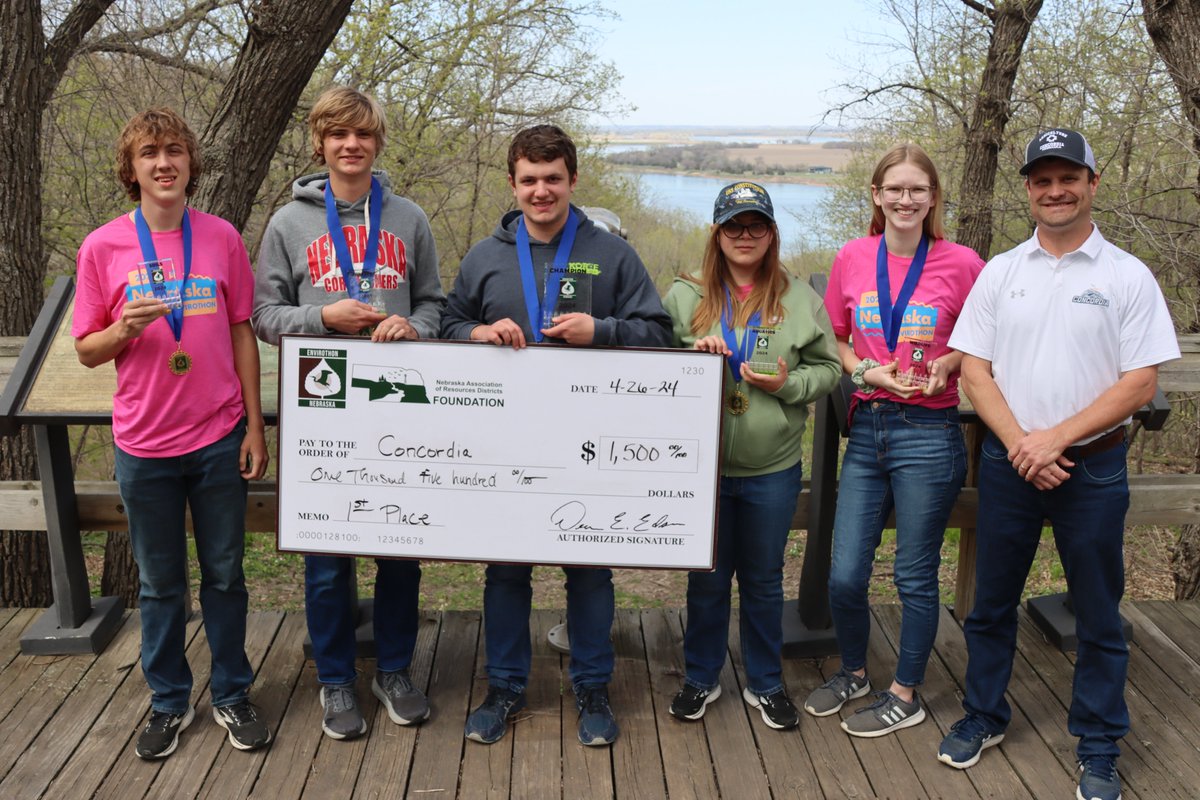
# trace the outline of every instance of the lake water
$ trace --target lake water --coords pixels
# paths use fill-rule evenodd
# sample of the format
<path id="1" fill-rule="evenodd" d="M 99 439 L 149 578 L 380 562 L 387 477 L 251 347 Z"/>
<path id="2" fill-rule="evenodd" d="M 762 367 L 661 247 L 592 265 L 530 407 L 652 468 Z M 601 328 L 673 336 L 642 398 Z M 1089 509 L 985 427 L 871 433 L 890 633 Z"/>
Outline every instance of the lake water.
<path id="1" fill-rule="evenodd" d="M 686 175 L 647 173 L 638 174 L 626 173 L 630 177 L 638 178 L 652 205 L 683 209 L 700 224 L 711 223 L 714 202 L 720 190 L 733 179 L 701 177 Z M 799 184 L 758 181 L 770 194 L 775 210 L 776 222 L 780 231 L 782 249 L 786 251 L 790 245 L 800 242 L 806 229 L 810 228 L 822 215 L 821 202 L 833 191 L 830 187 Z"/>

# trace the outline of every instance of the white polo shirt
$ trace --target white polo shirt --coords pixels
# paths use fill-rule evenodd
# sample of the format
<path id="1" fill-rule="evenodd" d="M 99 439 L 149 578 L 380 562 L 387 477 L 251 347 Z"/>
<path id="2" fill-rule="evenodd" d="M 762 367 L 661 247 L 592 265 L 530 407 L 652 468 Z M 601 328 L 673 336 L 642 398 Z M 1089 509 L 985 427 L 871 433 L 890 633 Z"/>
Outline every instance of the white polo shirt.
<path id="1" fill-rule="evenodd" d="M 1138 259 L 1106 241 L 1094 225 L 1092 233 L 1079 249 L 1058 258 L 1040 247 L 1037 235 L 988 262 L 970 293 L 950 339 L 949 347 L 991 362 L 994 379 L 1017 421 L 1025 431 L 1045 430 L 1082 411 L 1119 380 L 1121 373 L 1179 358 L 1180 351 L 1166 303 L 1151 271 Z"/>

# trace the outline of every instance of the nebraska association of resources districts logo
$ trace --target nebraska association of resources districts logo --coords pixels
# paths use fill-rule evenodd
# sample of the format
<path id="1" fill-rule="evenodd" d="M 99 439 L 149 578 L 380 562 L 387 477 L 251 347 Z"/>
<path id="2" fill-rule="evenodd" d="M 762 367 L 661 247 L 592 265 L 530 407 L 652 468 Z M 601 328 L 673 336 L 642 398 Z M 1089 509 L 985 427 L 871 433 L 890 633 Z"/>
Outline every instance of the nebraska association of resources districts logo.
<path id="1" fill-rule="evenodd" d="M 322 348 L 300 348 L 298 362 L 299 381 L 298 394 L 298 406 L 303 407 L 328 408 L 346 408 L 346 385 L 347 359 L 346 350 Z"/>
<path id="2" fill-rule="evenodd" d="M 416 370 L 402 367 L 354 364 L 350 387 L 367 390 L 369 401 L 430 404 L 423 376 Z"/>

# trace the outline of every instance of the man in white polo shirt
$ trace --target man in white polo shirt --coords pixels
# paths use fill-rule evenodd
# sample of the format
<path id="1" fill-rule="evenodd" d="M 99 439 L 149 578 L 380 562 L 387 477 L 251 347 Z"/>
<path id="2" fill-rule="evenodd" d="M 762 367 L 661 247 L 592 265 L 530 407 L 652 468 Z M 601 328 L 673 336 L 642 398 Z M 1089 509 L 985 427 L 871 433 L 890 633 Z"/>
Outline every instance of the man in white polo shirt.
<path id="1" fill-rule="evenodd" d="M 1170 315 L 1154 277 L 1142 262 L 1106 241 L 1091 220 L 1091 207 L 1099 182 L 1094 155 L 1082 134 L 1061 128 L 1044 131 L 1028 144 L 1022 169 L 1036 230 L 1030 240 L 990 260 L 971 292 L 949 343 L 964 354 L 961 383 L 990 432 L 985 438 L 979 475 L 976 604 L 964 626 L 969 655 L 964 702 L 966 716 L 954 725 L 939 749 L 939 760 L 960 769 L 974 765 L 985 748 L 1000 742 L 1012 715 L 1005 697 L 1015 651 L 1019 600 L 1039 541 L 1044 518 L 1050 520 L 1074 604 L 1079 642 L 1068 728 L 1079 740 L 1080 800 L 1118 800 L 1121 788 L 1114 764 L 1130 722 L 1123 696 L 1128 656 L 1117 605 L 1124 591 L 1123 532 L 1129 497 L 1126 470 L 1125 424 L 1156 392 L 1158 365 L 1180 355 Z"/>

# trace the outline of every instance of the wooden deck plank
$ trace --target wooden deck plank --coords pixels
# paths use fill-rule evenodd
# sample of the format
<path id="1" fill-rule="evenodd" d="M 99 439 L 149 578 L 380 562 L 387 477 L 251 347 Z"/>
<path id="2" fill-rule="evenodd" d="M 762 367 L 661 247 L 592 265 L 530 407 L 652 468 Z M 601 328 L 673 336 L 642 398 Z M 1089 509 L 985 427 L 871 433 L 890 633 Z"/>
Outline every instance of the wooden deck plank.
<path id="1" fill-rule="evenodd" d="M 978 797 L 979 792 L 967 771 L 950 768 L 936 760 L 938 746 L 949 728 L 961 715 L 961 706 L 956 693 L 957 687 L 938 658 L 931 656 L 926 668 L 925 684 L 918 689 L 927 716 L 925 722 L 911 728 L 898 731 L 895 735 L 929 797 Z M 901 610 L 900 606 L 889 605 L 873 607 L 873 628 L 877 629 L 888 647 L 884 657 L 885 663 L 894 665 L 900 648 Z M 1028 793 L 1014 777 L 1004 788 L 1004 798 L 1028 797 Z M 890 685 L 891 674 L 886 671 L 878 678 L 877 690 L 883 690 L 885 681 Z"/>
<path id="2" fill-rule="evenodd" d="M 667 793 L 671 800 L 705 800 L 718 796 L 708 743 L 703 724 L 684 724 L 664 717 L 669 715 L 664 708 L 656 717 L 659 734 L 659 744 Z M 678 609 L 649 609 L 640 612 L 650 680 L 650 689 L 655 698 L 673 697 L 680 687 L 684 673 L 681 629 Z"/>
<path id="3" fill-rule="evenodd" d="M 1035 797 L 1068 797 L 1074 790 L 1069 767 L 1057 765 L 1060 758 L 1036 732 L 1040 728 L 1065 729 L 1066 708 L 1052 701 L 1045 686 L 1018 653 L 1014 660 L 1014 672 L 1007 692 L 1013 716 L 1003 742 L 984 756 L 976 765 L 965 771 L 980 794 L 985 797 L 1007 798 L 1025 791 Z M 964 715 L 961 702 L 968 657 L 962 630 L 950 610 L 943 608 L 940 612 L 939 627 L 935 642 L 935 654 L 957 685 L 958 708 L 945 708 L 943 712 L 951 725 Z M 1047 715 L 1049 720 L 1035 724 L 1027 713 L 1027 708 L 1036 721 Z"/>
<path id="4" fill-rule="evenodd" d="M 473 684 L 471 670 L 464 667 L 473 663 L 481 630 L 481 614 L 475 611 L 458 612 L 443 612 L 442 627 L 433 663 L 429 694 L 446 710 L 423 724 L 417 740 L 406 796 L 418 800 L 429 800 L 430 793 L 439 798 L 455 796 L 457 790 L 462 797 L 473 796 L 457 789 L 465 740 L 463 734 L 467 705 Z"/>
<path id="5" fill-rule="evenodd" d="M 617 797 L 633 800 L 665 800 L 666 792 L 659 743 L 660 730 L 671 724 L 665 698 L 654 693 L 648 668 L 640 613 L 636 610 L 616 609 L 613 636 L 616 661 L 609 695 L 622 732 L 612 748 L 611 763 L 591 756 L 595 749 L 578 746 L 575 726 L 567 723 L 576 719 L 573 708 L 564 715 L 564 777 L 563 800 L 580 797 Z"/>
<path id="6" fill-rule="evenodd" d="M 423 725 L 401 726 L 392 722 L 383 704 L 378 702 L 368 733 L 366 749 L 354 788 L 354 797 L 364 799 L 400 796 L 407 785 L 417 738 Z M 423 613 L 420 618 L 413 658 L 408 671 L 413 684 L 429 696 L 429 682 L 441 624 L 440 614 Z M 431 700 L 431 717 L 442 712 L 441 708 Z M 367 700 L 368 708 L 377 702 L 372 694 Z"/>
<path id="7" fill-rule="evenodd" d="M 1181 648 L 1147 611 L 1163 618 L 1164 625 L 1169 625 L 1173 620 L 1150 609 L 1145 610 L 1134 604 L 1124 604 L 1121 613 L 1135 626 L 1134 638 L 1138 645 L 1174 685 L 1194 703 L 1200 703 L 1200 664 Z M 1185 703 L 1179 710 L 1184 713 L 1200 714 L 1200 708 L 1188 707 Z M 1172 614 L 1175 619 L 1183 621 L 1178 615 Z"/>
<path id="8" fill-rule="evenodd" d="M 94 659 L 86 656 L 72 657 L 77 663 L 89 667 L 57 711 L 47 715 L 45 724 L 31 741 L 22 741 L 15 735 L 9 735 L 0 748 L 19 742 L 22 752 L 12 768 L 0 783 L 0 798 L 38 798 L 54 778 L 55 771 L 46 767 L 65 764 L 93 725 L 129 673 L 129 665 L 137 659 L 139 651 L 138 620 L 135 615 L 129 615 L 105 652 Z"/>
<path id="9" fill-rule="evenodd" d="M 485 800 L 508 800 L 511 782 L 513 740 L 512 731 L 516 724 L 509 725 L 509 730 L 501 740 L 491 745 L 484 745 L 468 740 L 464 744 L 460 781 L 460 788 L 470 787 L 470 797 Z M 469 712 L 484 701 L 489 688 L 486 673 L 486 645 L 484 633 L 481 629 L 478 636 L 468 696 L 460 701 L 457 714 L 464 724 Z M 521 724 L 529 718 L 527 712 L 521 712 Z M 458 796 L 467 797 L 466 791 L 460 791 Z"/>
<path id="10" fill-rule="evenodd" d="M 125 667 L 117 666 L 118 670 L 127 670 L 127 675 L 91 729 L 44 793 L 45 798 L 67 798 L 90 797 L 109 780 L 114 771 L 133 769 L 141 775 L 140 781 L 130 784 L 126 798 L 142 797 L 160 763 L 142 761 L 133 753 L 133 741 L 148 717 L 149 690 L 141 671 L 139 660 L 136 656 Z M 136 611 L 131 614 L 133 625 L 123 635 L 135 637 L 140 655 L 140 614 Z M 197 614 L 187 624 L 185 640 L 193 644 L 201 627 Z"/>
<path id="11" fill-rule="evenodd" d="M 276 731 L 275 739 L 267 753 L 265 761 L 250 794 L 251 800 L 294 800 L 301 796 L 311 771 L 311 765 L 319 746 L 326 738 L 321 729 L 323 714 L 319 697 L 319 683 L 314 662 L 310 659 L 305 662 L 287 703 L 286 712 Z"/>
<path id="12" fill-rule="evenodd" d="M 780 749 L 780 742 L 801 742 L 798 729 L 781 731 L 770 728 L 763 722 L 760 712 L 746 704 L 741 692 L 747 685 L 740 641 L 739 609 L 732 609 L 729 627 L 729 652 L 720 675 L 720 683 L 728 696 L 710 707 L 704 718 L 718 784 L 724 796 L 769 797 L 773 791 L 787 795 L 783 785 L 772 786 L 762 760 L 763 750 Z M 815 775 L 812 784 L 815 789 Z"/>
<path id="13" fill-rule="evenodd" d="M 1193 620 L 1188 612 L 1194 610 L 1200 612 L 1200 607 L 1189 603 L 1175 603 L 1160 601 L 1148 601 L 1126 604 L 1135 606 L 1151 619 L 1171 640 L 1172 644 L 1194 662 L 1200 663 L 1200 613 Z"/>
<path id="14" fill-rule="evenodd" d="M 276 634 L 266 658 L 257 672 L 250 700 L 258 707 L 261 717 L 271 730 L 274 737 L 271 748 L 247 753 L 239 752 L 230 747 L 223 748 L 214 763 L 213 768 L 199 793 L 199 797 L 205 800 L 234 800 L 249 797 L 273 748 L 277 746 L 281 724 L 304 666 L 303 643 L 307 632 L 303 614 L 290 614 L 285 617 Z"/>
<path id="15" fill-rule="evenodd" d="M 377 703 L 370 689 L 370 676 L 373 677 L 373 662 L 360 658 L 354 663 L 357 674 L 355 693 L 360 710 L 368 724 L 368 731 L 363 737 L 347 740 L 336 740 L 322 734 L 318 737 L 319 743 L 309 767 L 309 774 L 300 797 L 312 800 L 324 800 L 345 789 L 354 786 L 374 728 L 371 724 L 373 712 Z M 320 687 L 316 686 L 319 701 Z"/>
<path id="16" fill-rule="evenodd" d="M 530 620 L 532 657 L 526 690 L 528 720 L 512 729 L 513 745 L 510 795 L 514 800 L 556 798 L 561 796 L 563 751 L 567 747 L 580 747 L 575 734 L 575 726 L 568 723 L 574 716 L 574 706 L 569 679 L 562 670 L 559 653 L 550 648 L 546 637 L 549 629 L 562 620 L 562 614 L 553 611 L 533 610 Z M 610 764 L 609 750 L 605 747 L 599 755 Z"/>

